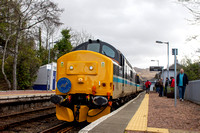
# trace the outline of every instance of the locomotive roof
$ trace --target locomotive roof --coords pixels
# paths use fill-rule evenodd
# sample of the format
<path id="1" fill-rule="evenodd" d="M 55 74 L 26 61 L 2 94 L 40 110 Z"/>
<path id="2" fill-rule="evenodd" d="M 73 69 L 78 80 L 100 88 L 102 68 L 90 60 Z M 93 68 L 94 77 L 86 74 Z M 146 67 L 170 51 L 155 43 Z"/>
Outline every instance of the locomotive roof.
<path id="1" fill-rule="evenodd" d="M 114 58 L 110 57 L 111 58 L 115 60 L 120 64 L 121 64 L 121 56 L 126 60 L 128 65 L 132 68 L 131 64 L 130 64 L 123 54 L 117 49 L 110 44 L 109 44 L 98 39 L 97 40 L 93 40 L 89 39 L 89 41 L 83 43 L 72 49 L 74 50 L 71 51 L 82 50 L 87 50 L 87 45 L 90 44 L 95 43 L 99 43 L 101 46 L 102 48 L 102 45 L 106 45 L 110 48 L 115 52 L 115 57 Z M 104 54 L 105 55 L 109 57 L 108 55 Z M 101 54 L 103 54 L 102 52 Z"/>

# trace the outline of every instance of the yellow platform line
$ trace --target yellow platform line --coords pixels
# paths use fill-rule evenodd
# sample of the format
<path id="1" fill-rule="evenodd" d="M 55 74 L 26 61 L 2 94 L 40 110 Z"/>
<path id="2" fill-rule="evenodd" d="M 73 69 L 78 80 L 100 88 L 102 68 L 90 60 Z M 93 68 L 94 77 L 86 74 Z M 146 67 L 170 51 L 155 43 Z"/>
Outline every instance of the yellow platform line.
<path id="1" fill-rule="evenodd" d="M 140 131 L 147 131 L 147 123 L 148 117 L 147 119 L 148 115 L 148 108 L 149 100 L 149 96 L 150 95 L 146 94 L 142 102 L 141 103 L 141 104 L 137 111 L 130 121 L 125 130 Z"/>
<path id="2" fill-rule="evenodd" d="M 169 130 L 168 129 L 160 128 L 155 128 L 147 127 L 148 119 L 148 114 L 149 98 L 149 94 L 146 94 L 140 106 L 135 114 L 129 122 L 126 128 L 125 127 L 125 131 L 139 131 L 144 132 L 161 133 L 169 133 Z"/>
<path id="3" fill-rule="evenodd" d="M 147 127 L 147 132 L 154 133 L 169 133 L 169 130 L 164 128 L 157 128 Z"/>

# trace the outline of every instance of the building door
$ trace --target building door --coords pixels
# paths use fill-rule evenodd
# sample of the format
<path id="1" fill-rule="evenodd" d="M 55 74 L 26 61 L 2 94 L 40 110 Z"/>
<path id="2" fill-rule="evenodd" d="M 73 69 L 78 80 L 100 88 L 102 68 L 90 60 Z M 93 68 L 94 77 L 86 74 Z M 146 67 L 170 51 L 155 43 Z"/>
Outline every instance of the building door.
<path id="1" fill-rule="evenodd" d="M 53 71 L 53 85 L 52 90 L 55 90 L 56 88 L 55 84 L 56 86 L 56 71 Z"/>

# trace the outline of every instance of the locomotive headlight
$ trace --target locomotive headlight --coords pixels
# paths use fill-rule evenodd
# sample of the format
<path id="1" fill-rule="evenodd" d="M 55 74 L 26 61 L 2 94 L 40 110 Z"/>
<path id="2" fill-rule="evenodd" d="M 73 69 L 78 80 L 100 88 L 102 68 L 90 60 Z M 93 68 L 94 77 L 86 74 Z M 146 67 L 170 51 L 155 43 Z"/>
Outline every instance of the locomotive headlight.
<path id="1" fill-rule="evenodd" d="M 90 65 L 89 70 L 93 70 L 93 66 L 91 66 Z"/>
<path id="2" fill-rule="evenodd" d="M 73 66 L 70 66 L 69 69 L 72 70 L 74 69 Z"/>

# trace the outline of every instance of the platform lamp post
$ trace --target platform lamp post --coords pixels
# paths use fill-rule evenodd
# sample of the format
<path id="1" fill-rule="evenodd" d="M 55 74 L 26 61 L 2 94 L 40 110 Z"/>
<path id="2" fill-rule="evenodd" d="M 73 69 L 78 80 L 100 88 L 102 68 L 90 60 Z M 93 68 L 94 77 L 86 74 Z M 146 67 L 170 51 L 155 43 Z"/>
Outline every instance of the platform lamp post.
<path id="1" fill-rule="evenodd" d="M 157 61 L 158 65 L 159 68 L 159 60 L 151 60 L 153 63 L 153 61 Z M 159 77 L 158 78 L 159 80 Z"/>
<path id="2" fill-rule="evenodd" d="M 169 77 L 169 42 L 156 41 L 156 43 L 163 44 L 167 44 L 167 53 L 168 57 L 167 70 L 167 74 L 169 80 Z M 168 84 L 169 86 L 169 81 L 168 79 Z M 164 80 L 164 79 L 163 78 L 163 80 Z"/>
<path id="3" fill-rule="evenodd" d="M 50 64 L 49 66 L 50 60 L 50 44 L 56 43 L 59 41 L 54 41 L 56 42 L 49 42 L 48 47 L 48 58 L 47 71 L 47 90 L 50 90 L 50 79 L 49 72 L 51 68 Z"/>
<path id="4" fill-rule="evenodd" d="M 173 50 L 172 48 L 172 55 L 174 55 L 174 74 L 175 82 L 174 95 L 174 102 L 175 100 L 174 106 L 176 107 L 177 99 L 177 95 L 176 92 L 177 94 L 177 90 L 176 79 L 177 81 L 176 76 L 176 62 L 177 64 L 176 59 L 176 55 L 178 55 L 178 49 L 174 48 Z"/>
<path id="5" fill-rule="evenodd" d="M 159 67 L 159 60 L 150 60 L 153 61 L 157 61 Z"/>

